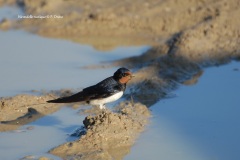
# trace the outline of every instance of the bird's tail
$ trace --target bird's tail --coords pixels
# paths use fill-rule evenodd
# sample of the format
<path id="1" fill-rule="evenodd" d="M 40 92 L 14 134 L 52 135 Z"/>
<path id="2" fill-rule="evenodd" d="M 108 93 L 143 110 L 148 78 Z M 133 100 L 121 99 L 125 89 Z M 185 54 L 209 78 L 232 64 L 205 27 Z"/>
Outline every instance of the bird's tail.
<path id="1" fill-rule="evenodd" d="M 49 100 L 46 102 L 50 103 L 70 103 L 82 101 L 82 99 L 74 95 L 73 96 L 58 98 L 59 99 Z"/>
<path id="2" fill-rule="evenodd" d="M 59 99 L 55 99 L 53 100 L 49 100 L 46 102 L 51 103 L 65 103 L 64 100 Z"/>

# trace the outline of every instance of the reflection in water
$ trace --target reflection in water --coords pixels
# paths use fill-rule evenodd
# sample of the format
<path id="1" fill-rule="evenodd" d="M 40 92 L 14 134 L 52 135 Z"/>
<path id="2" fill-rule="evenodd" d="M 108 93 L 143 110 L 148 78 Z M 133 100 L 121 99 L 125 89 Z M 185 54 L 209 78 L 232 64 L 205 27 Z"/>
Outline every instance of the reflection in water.
<path id="1" fill-rule="evenodd" d="M 177 54 L 170 54 L 165 50 L 152 49 L 139 56 L 134 59 L 137 59 L 141 62 L 145 59 L 149 60 L 141 65 L 136 62 L 133 58 L 127 58 L 116 62 L 116 64 L 123 64 L 121 65 L 132 63 L 137 65 L 141 69 L 137 68 L 138 72 L 134 75 L 137 77 L 132 80 L 134 85 L 130 88 L 126 97 L 130 100 L 132 96 L 135 102 L 140 102 L 150 107 L 156 103 L 160 100 L 166 98 L 173 98 L 171 92 L 179 88 L 180 85 L 183 84 L 187 85 L 197 83 L 198 79 L 202 76 L 204 67 L 218 66 L 229 63 L 233 59 L 237 59 L 237 56 L 231 57 L 227 55 L 219 60 L 214 60 L 198 63 L 190 60 L 184 57 Z M 203 63 L 204 65 L 200 64 Z"/>
<path id="2" fill-rule="evenodd" d="M 81 125 L 84 118 L 84 116 L 80 116 L 76 113 L 77 111 L 70 108 L 65 107 L 49 116 L 45 116 L 27 125 L 23 126 L 18 130 L 10 132 L 6 132 L 0 133 L 0 151 L 1 159 L 18 159 L 25 156 L 29 155 L 40 156 L 44 156 L 44 154 L 54 146 L 64 143 L 68 140 L 74 140 L 74 137 L 70 139 L 68 135 Z M 56 159 L 60 159 L 50 155 L 45 155 L 48 157 Z"/>
<path id="3" fill-rule="evenodd" d="M 12 31 L 4 32 L 0 31 L 1 56 L 0 63 L 1 80 L 0 87 L 1 89 L 0 96 L 8 96 L 25 91 L 33 90 L 58 90 L 64 88 L 83 88 L 96 83 L 100 80 L 110 76 L 115 72 L 116 68 L 99 68 L 92 70 L 87 70 L 81 67 L 99 63 L 105 61 L 110 61 L 126 57 L 140 54 L 149 47 L 120 47 L 114 50 L 107 52 L 100 52 L 89 46 L 77 44 L 62 40 L 47 39 L 21 31 Z M 93 74 L 97 78 L 92 78 Z M 102 74 L 99 74 L 100 70 Z"/>
<path id="4" fill-rule="evenodd" d="M 181 57 L 171 55 L 167 54 L 167 55 L 161 57 L 152 62 L 153 63 L 147 64 L 150 66 L 145 67 L 136 74 L 136 77 L 141 77 L 130 90 L 131 91 L 128 96 L 134 97 L 134 102 L 140 102 L 150 107 L 161 99 L 166 98 L 173 97 L 169 94 L 178 88 L 180 84 L 186 83 L 188 81 L 192 81 L 192 80 L 196 81 L 198 77 L 202 74 L 201 68 L 195 63 Z"/>
<path id="5" fill-rule="evenodd" d="M 142 135 L 137 143 L 133 148 L 130 154 L 125 158 L 126 160 L 135 159 L 168 159 L 189 160 L 216 159 L 220 160 L 233 159 L 239 159 L 239 145 L 240 141 L 239 137 L 240 133 L 240 119 L 239 114 L 240 110 L 239 105 L 240 86 L 239 82 L 240 76 L 239 72 L 234 71 L 234 68 L 239 68 L 240 66 L 239 62 L 230 62 L 232 63 L 222 66 L 209 68 L 205 70 L 203 75 L 198 80 L 198 84 L 190 86 L 183 86 L 175 92 L 178 96 L 175 98 L 162 100 L 151 107 L 153 115 L 152 122 L 147 131 Z"/>
<path id="6" fill-rule="evenodd" d="M 189 79 L 183 82 L 184 85 L 193 85 L 197 84 L 199 78 L 202 76 L 203 72 L 202 70 L 200 71 L 191 77 L 191 79 Z"/>
<path id="7" fill-rule="evenodd" d="M 28 123 L 30 118 L 32 122 L 33 121 L 39 118 L 44 116 L 35 109 L 33 108 L 28 108 L 28 112 L 24 115 L 20 117 L 19 117 L 16 119 L 8 121 L 1 121 L 0 123 L 2 124 L 11 125 L 15 125 L 20 126 L 26 124 L 27 121 Z"/>
<path id="8" fill-rule="evenodd" d="M 21 31 L 12 31 L 4 32 L 0 31 L 1 56 L 0 63 L 1 80 L 0 89 L 1 87 L 0 96 L 12 96 L 16 94 L 33 90 L 58 90 L 64 88 L 83 88 L 91 85 L 113 74 L 117 68 L 99 68 L 92 70 L 88 70 L 81 67 L 94 64 L 98 64 L 104 61 L 110 61 L 130 56 L 139 55 L 149 47 L 144 46 L 142 47 L 120 47 L 114 50 L 107 52 L 99 52 L 89 46 L 77 44 L 62 40 L 47 39 Z M 75 138 L 70 138 L 67 134 L 73 131 L 82 124 L 83 116 L 81 116 L 74 110 L 63 108 L 63 109 L 51 115 L 42 117 L 41 113 L 37 112 L 31 115 L 28 113 L 24 116 L 12 121 L 4 122 L 0 125 L 5 125 L 7 123 L 14 128 L 18 127 L 19 123 L 24 123 L 29 116 L 32 116 L 32 120 L 36 120 L 36 121 L 24 126 L 15 132 L 8 132 L 0 133 L 0 151 L 1 159 L 17 159 L 25 156 L 29 154 L 34 155 L 42 155 L 52 148 Z M 33 126 L 33 130 L 28 130 L 27 128 Z M 18 123 L 17 126 L 13 123 Z"/>
<path id="9" fill-rule="evenodd" d="M 131 154 L 125 159 L 158 159 L 162 157 L 162 159 L 209 159 L 217 157 L 217 159 L 236 159 L 238 151 L 238 135 L 240 134 L 238 113 L 239 109 L 237 108 L 239 91 L 235 89 L 239 87 L 239 76 L 222 76 L 222 71 L 216 70 L 209 75 L 207 71 L 201 78 L 202 72 L 199 66 L 180 57 L 167 55 L 153 60 L 154 66 L 149 67 L 149 74 L 139 84 L 135 85 L 136 89 L 132 88 L 131 93 L 135 101 L 139 101 L 150 106 L 155 104 L 152 108 L 155 118 L 153 118 L 153 128 L 150 133 L 143 140 L 143 145 L 136 149 L 137 154 Z M 92 48 L 87 46 L 74 44 L 59 40 L 51 40 L 35 36 L 21 32 L 12 31 L 7 33 L 0 32 L 1 54 L 2 57 L 0 63 L 2 85 L 0 95 L 4 96 L 11 95 L 24 90 L 38 89 L 52 89 L 80 87 L 88 86 L 95 83 L 91 75 L 98 75 L 98 79 L 102 79 L 107 76 L 115 70 L 115 68 L 106 70 L 99 75 L 99 69 L 87 72 L 79 67 L 91 64 L 99 63 L 99 61 L 114 60 L 125 56 L 129 56 L 129 49 L 123 48 L 117 50 L 108 55 L 100 54 Z M 26 155 L 26 150 L 32 154 L 48 151 L 53 145 L 65 142 L 67 138 L 66 133 L 78 126 L 81 118 L 77 115 L 73 116 L 72 110 L 64 109 L 51 116 L 56 116 L 54 120 L 48 116 L 28 125 L 35 125 L 35 130 L 29 130 L 23 129 L 24 132 L 19 134 L 1 133 L 0 144 L 1 158 L 7 159 L 9 155 L 13 159 Z M 195 84 L 200 78 L 200 82 L 197 85 L 193 86 L 191 91 L 184 88 L 177 91 L 181 99 L 177 98 L 158 102 L 159 100 L 167 97 L 169 92 L 177 89 L 180 84 Z M 39 139 L 39 135 L 50 141 L 47 143 Z M 72 118 L 76 119 L 66 125 L 65 122 Z M 139 48 L 138 52 L 141 53 L 143 48 Z M 225 60 L 219 63 L 229 62 Z M 151 150 L 146 150 L 146 148 L 151 148 Z"/>

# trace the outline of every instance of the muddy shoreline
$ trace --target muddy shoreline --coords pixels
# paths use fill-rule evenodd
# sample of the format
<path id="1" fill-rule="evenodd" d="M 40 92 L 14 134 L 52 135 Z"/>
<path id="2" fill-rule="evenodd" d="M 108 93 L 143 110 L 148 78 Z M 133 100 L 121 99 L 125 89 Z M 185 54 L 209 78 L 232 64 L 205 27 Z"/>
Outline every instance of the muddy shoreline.
<path id="1" fill-rule="evenodd" d="M 16 129 L 23 125 L 27 124 L 36 120 L 44 116 L 55 112 L 61 108 L 61 105 L 52 104 L 46 103 L 46 101 L 57 97 L 69 95 L 72 93 L 70 90 L 64 90 L 46 92 L 40 91 L 32 91 L 32 94 L 21 94 L 11 97 L 0 97 L 0 131 L 2 132 L 7 131 L 11 131 Z M 37 93 L 38 95 L 33 95 Z"/>
<path id="2" fill-rule="evenodd" d="M 33 2 L 26 0 L 17 0 L 17 4 L 25 11 L 26 15 L 40 16 L 53 15 L 60 15 L 64 18 L 44 18 L 39 20 L 38 18 L 30 18 L 20 19 L 11 23 L 10 27 L 17 28 L 22 28 L 46 37 L 61 38 L 68 39 L 77 42 L 91 45 L 103 50 L 110 49 L 120 45 L 156 45 L 164 43 L 176 34 L 182 34 L 181 42 L 179 42 L 179 51 L 189 56 L 185 51 L 192 53 L 194 50 L 194 55 L 206 52 L 224 52 L 237 49 L 239 40 L 239 21 L 238 17 L 239 13 L 239 2 L 236 0 L 231 0 L 227 1 L 223 0 L 217 1 L 213 0 L 199 1 L 195 0 L 179 1 L 169 0 L 171 1 L 157 1 L 153 0 L 143 3 L 139 1 L 134 3 L 113 1 L 111 3 L 106 0 L 100 2 L 90 1 L 83 1 L 79 2 L 59 0 L 46 0 Z M 7 3 L 12 3 L 12 0 L 2 0 L 0 4 Z"/>
<path id="3" fill-rule="evenodd" d="M 136 78 L 128 84 L 128 88 L 124 97 L 129 100 L 120 104 L 120 109 L 116 111 L 106 111 L 96 114 L 87 116 L 84 122 L 87 130 L 87 134 L 82 136 L 79 140 L 61 145 L 51 150 L 50 153 L 69 159 L 122 159 L 129 151 L 136 139 L 147 123 L 150 116 L 148 109 L 159 100 L 173 96 L 171 93 L 178 88 L 180 84 L 187 85 L 193 85 L 204 72 L 204 68 L 228 63 L 233 60 L 240 61 L 240 21 L 239 17 L 240 13 L 240 2 L 236 0 L 222 0 L 218 1 L 212 0 L 200 1 L 196 0 L 178 1 L 158 1 L 152 0 L 144 3 L 140 2 L 122 2 L 114 1 L 110 2 L 106 0 L 100 2 L 92 1 L 81 1 L 81 2 L 58 0 L 44 0 L 40 1 L 18 0 L 17 2 L 10 0 L 0 0 L 0 5 L 9 4 L 14 4 L 24 9 L 26 15 L 60 15 L 64 18 L 26 19 L 19 19 L 13 21 L 6 19 L 0 23 L 0 29 L 23 29 L 46 37 L 67 39 L 72 41 L 91 45 L 100 50 L 107 50 L 115 48 L 117 46 L 152 45 L 152 48 L 140 56 L 128 58 L 108 63 L 106 67 L 117 66 L 125 66 L 135 71 Z M 38 103 L 43 103 L 47 100 L 73 92 L 69 91 L 58 94 L 48 93 L 40 96 L 24 95 L 0 99 L 0 118 L 1 123 L 0 131 L 13 130 L 20 126 L 35 120 L 45 115 L 50 114 L 58 110 L 60 106 L 53 105 L 25 107 Z M 101 63 L 99 66 L 104 67 Z"/>

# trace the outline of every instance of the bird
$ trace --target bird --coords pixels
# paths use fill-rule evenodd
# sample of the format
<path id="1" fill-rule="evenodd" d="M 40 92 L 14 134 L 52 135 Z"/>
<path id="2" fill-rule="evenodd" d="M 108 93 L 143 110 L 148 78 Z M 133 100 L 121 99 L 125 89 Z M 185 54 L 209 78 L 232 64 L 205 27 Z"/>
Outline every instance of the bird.
<path id="1" fill-rule="evenodd" d="M 115 101 L 122 97 L 123 94 L 126 89 L 126 84 L 134 77 L 132 73 L 129 69 L 122 67 L 117 70 L 113 75 L 113 76 L 107 78 L 96 84 L 86 88 L 79 92 L 70 96 L 64 97 L 46 101 L 49 103 L 66 103 L 81 102 L 85 102 L 91 105 L 95 106 L 99 106 L 100 109 L 106 109 L 104 104 L 109 103 Z"/>

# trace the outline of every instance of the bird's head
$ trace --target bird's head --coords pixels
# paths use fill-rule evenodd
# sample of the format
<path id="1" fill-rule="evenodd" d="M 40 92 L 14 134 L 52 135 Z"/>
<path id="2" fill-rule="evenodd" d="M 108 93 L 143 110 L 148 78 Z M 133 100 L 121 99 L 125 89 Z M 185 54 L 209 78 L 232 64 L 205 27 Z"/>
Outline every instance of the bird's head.
<path id="1" fill-rule="evenodd" d="M 133 78 L 131 77 L 134 77 L 130 71 L 131 70 L 129 70 L 125 68 L 119 68 L 114 74 L 113 76 L 114 78 L 115 79 L 120 82 L 120 83 L 125 84 L 130 80 Z"/>

